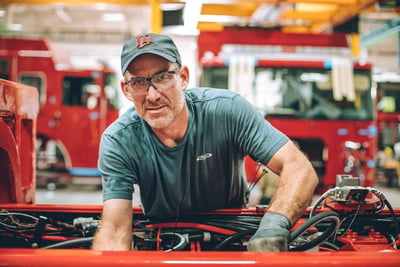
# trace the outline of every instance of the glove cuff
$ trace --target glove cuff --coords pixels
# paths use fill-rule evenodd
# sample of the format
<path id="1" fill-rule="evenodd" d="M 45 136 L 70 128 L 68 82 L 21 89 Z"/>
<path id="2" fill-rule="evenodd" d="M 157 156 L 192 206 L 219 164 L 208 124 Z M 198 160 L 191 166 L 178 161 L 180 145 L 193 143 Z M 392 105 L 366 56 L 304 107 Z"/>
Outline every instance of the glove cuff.
<path id="1" fill-rule="evenodd" d="M 289 230 L 291 229 L 291 223 L 288 217 L 283 214 L 275 212 L 267 212 L 263 217 L 259 225 L 259 230 L 264 229 L 276 229 L 277 227 L 278 226 L 282 228 L 282 229 Z"/>
<path id="2" fill-rule="evenodd" d="M 263 238 L 276 237 L 280 236 L 285 238 L 288 239 L 290 235 L 290 232 L 286 229 L 279 229 L 274 228 L 276 229 L 259 229 L 252 238 L 252 239 Z"/>

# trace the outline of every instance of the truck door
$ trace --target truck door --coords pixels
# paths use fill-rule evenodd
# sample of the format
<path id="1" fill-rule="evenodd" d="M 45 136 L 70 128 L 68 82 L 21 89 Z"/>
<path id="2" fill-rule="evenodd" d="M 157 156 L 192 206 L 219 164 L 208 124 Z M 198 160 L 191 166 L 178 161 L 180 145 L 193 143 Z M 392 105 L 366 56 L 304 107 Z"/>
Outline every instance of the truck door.
<path id="1" fill-rule="evenodd" d="M 98 175 L 97 166 L 98 145 L 100 138 L 100 129 L 101 125 L 100 106 L 99 98 L 101 93 L 101 88 L 95 81 L 95 76 L 91 74 L 86 76 L 74 75 L 66 74 L 63 78 L 62 103 L 56 116 L 58 121 L 57 135 L 65 146 L 69 153 L 71 162 L 68 167 L 71 175 Z"/>

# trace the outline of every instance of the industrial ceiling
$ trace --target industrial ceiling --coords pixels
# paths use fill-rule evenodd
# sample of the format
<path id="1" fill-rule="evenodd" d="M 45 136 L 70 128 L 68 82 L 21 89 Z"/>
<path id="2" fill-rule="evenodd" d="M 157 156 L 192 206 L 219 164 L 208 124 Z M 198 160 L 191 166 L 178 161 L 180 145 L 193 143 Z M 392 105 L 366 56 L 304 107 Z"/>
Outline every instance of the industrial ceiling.
<path id="1" fill-rule="evenodd" d="M 142 31 L 144 27 L 151 25 L 149 30 L 161 31 L 163 10 L 165 15 L 170 11 L 182 11 L 184 25 L 190 30 L 218 30 L 227 26 L 246 26 L 270 28 L 278 28 L 283 31 L 290 32 L 310 32 L 314 33 L 327 32 L 362 13 L 369 12 L 377 12 L 377 0 L 221 0 L 217 1 L 201 0 L 174 1 L 168 0 L 105 0 L 101 1 L 87 0 L 2 0 L 0 6 L 0 23 L 10 30 L 17 30 L 28 33 L 39 32 L 118 32 L 123 33 L 135 31 Z M 180 13 L 170 13 L 178 17 Z"/>

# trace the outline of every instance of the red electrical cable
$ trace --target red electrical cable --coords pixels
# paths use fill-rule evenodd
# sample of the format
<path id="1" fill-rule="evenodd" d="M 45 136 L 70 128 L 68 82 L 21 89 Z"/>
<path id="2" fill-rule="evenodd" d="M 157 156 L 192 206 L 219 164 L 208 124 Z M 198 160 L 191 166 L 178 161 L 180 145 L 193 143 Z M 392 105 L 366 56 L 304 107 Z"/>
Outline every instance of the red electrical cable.
<path id="1" fill-rule="evenodd" d="M 171 223 L 158 223 L 146 225 L 146 228 L 191 228 L 200 229 L 212 232 L 214 232 L 226 235 L 232 235 L 236 233 L 237 232 L 231 230 L 218 227 L 202 224 L 186 222 L 180 222 L 176 223 L 175 222 Z"/>

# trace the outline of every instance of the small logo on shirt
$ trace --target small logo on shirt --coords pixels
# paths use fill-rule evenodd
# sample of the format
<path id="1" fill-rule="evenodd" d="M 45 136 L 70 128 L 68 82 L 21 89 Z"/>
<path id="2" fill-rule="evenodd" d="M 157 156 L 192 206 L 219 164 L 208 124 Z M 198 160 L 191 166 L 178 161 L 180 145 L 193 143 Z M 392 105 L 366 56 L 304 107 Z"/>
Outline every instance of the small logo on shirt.
<path id="1" fill-rule="evenodd" d="M 206 154 L 198 156 L 196 160 L 197 161 L 205 160 L 206 159 L 212 157 L 212 154 L 210 153 L 206 153 Z"/>

